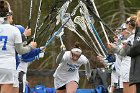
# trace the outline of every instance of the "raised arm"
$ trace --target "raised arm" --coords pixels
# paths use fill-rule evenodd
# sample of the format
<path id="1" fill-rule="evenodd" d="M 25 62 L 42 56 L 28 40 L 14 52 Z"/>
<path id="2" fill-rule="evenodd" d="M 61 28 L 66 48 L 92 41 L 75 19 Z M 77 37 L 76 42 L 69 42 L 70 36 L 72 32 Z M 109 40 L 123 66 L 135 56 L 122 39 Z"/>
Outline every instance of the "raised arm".
<path id="1" fill-rule="evenodd" d="M 61 51 L 58 55 L 56 59 L 56 63 L 58 63 L 59 64 L 62 60 L 64 54 L 65 54 L 66 49 L 67 48 L 63 47 L 62 46 Z"/>
<path id="2" fill-rule="evenodd" d="M 85 73 L 87 77 L 88 81 L 91 76 L 91 70 L 89 61 L 88 60 L 86 65 L 85 63 Z"/>
<path id="3" fill-rule="evenodd" d="M 25 46 L 23 46 L 23 43 L 17 43 L 15 44 L 15 48 L 17 52 L 17 53 L 21 55 L 29 52 L 37 46 L 36 42 L 31 42 L 29 45 Z"/>

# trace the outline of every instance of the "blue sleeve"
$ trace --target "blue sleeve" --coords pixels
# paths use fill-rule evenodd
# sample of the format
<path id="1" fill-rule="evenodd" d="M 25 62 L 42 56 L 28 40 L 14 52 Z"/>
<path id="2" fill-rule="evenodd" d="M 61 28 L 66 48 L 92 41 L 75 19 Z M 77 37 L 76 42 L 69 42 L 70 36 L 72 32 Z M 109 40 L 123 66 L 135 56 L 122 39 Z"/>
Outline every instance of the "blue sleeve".
<path id="1" fill-rule="evenodd" d="M 15 57 L 16 57 L 16 70 L 19 64 L 20 64 L 19 59 L 19 57 L 17 53 Z"/>
<path id="2" fill-rule="evenodd" d="M 109 63 L 115 62 L 116 60 L 116 56 L 113 54 L 107 54 L 106 61 L 107 59 Z"/>
<path id="3" fill-rule="evenodd" d="M 36 55 L 37 57 L 41 51 L 40 48 L 37 48 L 30 51 L 30 52 L 22 55 L 22 57 L 21 57 L 24 62 L 31 62 L 35 60 L 36 59 Z"/>

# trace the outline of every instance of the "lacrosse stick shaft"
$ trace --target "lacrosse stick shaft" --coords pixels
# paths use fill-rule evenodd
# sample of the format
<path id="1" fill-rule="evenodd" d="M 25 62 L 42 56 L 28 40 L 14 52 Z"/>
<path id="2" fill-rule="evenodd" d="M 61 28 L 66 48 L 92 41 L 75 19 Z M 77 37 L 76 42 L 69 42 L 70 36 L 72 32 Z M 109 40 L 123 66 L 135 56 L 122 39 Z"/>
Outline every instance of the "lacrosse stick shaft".
<path id="1" fill-rule="evenodd" d="M 101 55 L 100 51 L 98 49 L 93 40 L 88 33 L 87 34 L 91 41 L 93 45 L 98 53 L 98 55 Z"/>
<path id="2" fill-rule="evenodd" d="M 51 42 L 52 42 L 56 35 L 60 33 L 62 30 L 62 29 L 67 22 L 68 22 L 70 18 L 68 19 L 67 20 L 58 30 L 58 31 L 55 32 L 53 36 L 49 39 L 49 42 L 48 40 L 45 46 L 47 47 Z"/>
<path id="3" fill-rule="evenodd" d="M 64 46 L 63 39 L 62 41 L 62 36 L 58 37 L 60 38 L 61 45 Z"/>
<path id="4" fill-rule="evenodd" d="M 33 37 L 33 41 L 35 41 L 36 35 L 37 31 L 38 33 L 38 28 L 40 17 L 41 13 L 42 1 L 43 0 L 40 0 L 39 8 L 38 13 L 37 21 L 36 22 L 35 31 Z"/>
<path id="5" fill-rule="evenodd" d="M 90 25 L 85 18 L 85 21 L 89 29 L 97 43 L 101 51 L 104 56 L 106 55 L 103 49 L 96 36 L 93 32 L 93 30 Z"/>
<path id="6" fill-rule="evenodd" d="M 98 53 L 99 54 L 101 55 L 97 47 L 89 34 L 87 30 L 86 25 L 84 21 L 83 17 L 79 16 L 76 16 L 74 20 L 75 24 L 76 22 L 86 34 L 88 36 L 92 43 L 95 48 L 95 49 Z"/>
<path id="7" fill-rule="evenodd" d="M 93 24 L 91 22 L 91 26 L 95 34 L 101 45 L 106 54 L 108 54 L 108 52 L 101 40 Z"/>
<path id="8" fill-rule="evenodd" d="M 41 28 L 48 19 L 53 13 L 55 11 L 58 4 L 59 3 L 55 2 L 55 0 L 54 1 L 54 5 L 52 5 L 51 9 L 48 14 L 45 18 L 44 20 L 38 28 L 39 31 Z M 53 18 L 57 16 L 55 14 L 55 16 Z"/>
<path id="9" fill-rule="evenodd" d="M 29 19 L 28 24 L 28 28 L 31 28 L 31 24 L 30 24 L 32 12 L 32 6 L 33 0 L 31 0 L 30 4 L 30 8 Z"/>
<path id="10" fill-rule="evenodd" d="M 82 39 L 87 46 L 94 50 L 94 52 L 98 55 L 100 55 L 100 53 L 89 44 L 84 37 L 79 34 L 77 30 L 73 31 L 75 33 Z"/>
<path id="11" fill-rule="evenodd" d="M 101 26 L 104 33 L 106 39 L 108 43 L 110 43 L 109 39 L 105 30 L 104 26 L 101 21 L 99 22 Z M 96 6 L 94 2 L 94 0 L 89 0 L 91 1 L 96 13 L 99 18 L 100 18 L 100 16 L 97 10 Z"/>
<path id="12" fill-rule="evenodd" d="M 105 56 L 107 52 L 106 49 L 104 46 L 95 28 L 94 28 L 94 26 L 89 16 L 88 9 L 86 8 L 86 5 L 82 1 L 80 1 L 80 6 L 82 7 L 80 8 L 80 12 L 82 16 L 84 17 L 84 19 L 90 31 L 93 35 L 95 39 L 97 38 L 100 44 L 97 45 L 101 45 L 101 47 L 99 46 L 103 54 Z M 102 48 L 104 48 L 102 49 Z M 94 33 L 93 33 L 94 32 Z M 95 37 L 96 37 L 96 38 Z M 98 42 L 97 42 L 98 43 Z M 103 50 L 104 49 L 104 50 Z M 106 53 L 105 52 L 106 52 Z"/>

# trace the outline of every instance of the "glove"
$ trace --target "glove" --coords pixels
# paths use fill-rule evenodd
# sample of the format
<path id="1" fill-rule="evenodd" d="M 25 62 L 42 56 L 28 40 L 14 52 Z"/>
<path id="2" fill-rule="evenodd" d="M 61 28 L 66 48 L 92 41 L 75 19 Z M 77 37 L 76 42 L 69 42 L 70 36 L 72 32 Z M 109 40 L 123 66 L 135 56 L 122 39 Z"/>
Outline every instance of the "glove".
<path id="1" fill-rule="evenodd" d="M 39 53 L 39 58 L 43 58 L 44 56 L 44 52 L 40 52 L 42 53 Z"/>

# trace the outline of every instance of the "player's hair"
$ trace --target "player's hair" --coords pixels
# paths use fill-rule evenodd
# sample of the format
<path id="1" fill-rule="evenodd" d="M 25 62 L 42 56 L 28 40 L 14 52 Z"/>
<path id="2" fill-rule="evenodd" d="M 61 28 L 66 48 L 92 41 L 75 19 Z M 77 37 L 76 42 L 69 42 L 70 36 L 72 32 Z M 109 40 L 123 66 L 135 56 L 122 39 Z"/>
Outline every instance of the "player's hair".
<path id="1" fill-rule="evenodd" d="M 0 0 L 0 17 L 5 17 L 9 15 L 9 12 L 12 12 L 10 10 L 10 6 L 8 2 L 9 1 L 4 0 Z"/>
<path id="2" fill-rule="evenodd" d="M 77 48 L 81 49 L 80 44 L 79 42 L 75 42 L 74 47 L 72 48 Z"/>

